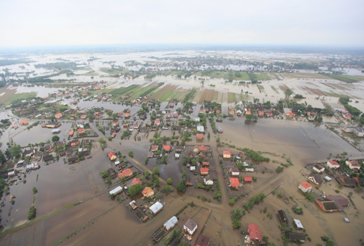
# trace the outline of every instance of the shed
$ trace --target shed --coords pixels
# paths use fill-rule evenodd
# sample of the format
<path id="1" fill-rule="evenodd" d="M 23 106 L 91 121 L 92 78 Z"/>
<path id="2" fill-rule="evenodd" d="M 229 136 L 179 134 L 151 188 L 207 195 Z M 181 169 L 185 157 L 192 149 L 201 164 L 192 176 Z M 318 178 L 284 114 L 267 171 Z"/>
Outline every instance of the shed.
<path id="1" fill-rule="evenodd" d="M 134 200 L 129 203 L 130 207 L 134 210 L 138 208 L 138 207 L 135 200 Z"/>
<path id="2" fill-rule="evenodd" d="M 174 216 L 170 218 L 164 225 L 164 227 L 167 231 L 174 227 L 178 222 L 178 220 L 176 216 Z"/>
<path id="3" fill-rule="evenodd" d="M 290 231 L 286 231 L 285 234 L 287 238 L 291 241 L 297 242 L 298 241 L 302 243 L 305 242 L 306 238 L 305 234 L 303 233 L 296 232 Z"/>
<path id="4" fill-rule="evenodd" d="M 150 205 L 149 209 L 153 214 L 157 214 L 159 211 L 163 209 L 163 205 L 159 202 L 154 203 L 151 207 Z"/>
<path id="5" fill-rule="evenodd" d="M 118 186 L 110 191 L 109 192 L 110 195 L 116 195 L 120 193 L 121 191 L 122 193 L 123 188 L 120 186 Z"/>
<path id="6" fill-rule="evenodd" d="M 285 212 L 283 210 L 279 210 L 278 213 L 278 217 L 281 223 L 285 223 L 288 227 L 288 219 Z"/>
<path id="7" fill-rule="evenodd" d="M 304 228 L 301 222 L 299 222 L 301 221 L 297 219 L 293 219 L 293 222 L 297 229 L 304 229 Z"/>

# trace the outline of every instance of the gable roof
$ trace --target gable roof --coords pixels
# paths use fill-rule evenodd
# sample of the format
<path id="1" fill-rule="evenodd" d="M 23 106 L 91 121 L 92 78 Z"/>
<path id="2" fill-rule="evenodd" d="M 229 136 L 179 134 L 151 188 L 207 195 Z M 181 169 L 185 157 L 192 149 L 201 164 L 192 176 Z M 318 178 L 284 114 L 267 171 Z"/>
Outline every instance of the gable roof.
<path id="1" fill-rule="evenodd" d="M 324 182 L 323 181 L 320 175 L 318 174 L 311 173 L 308 177 L 308 178 L 312 178 L 313 179 L 320 185 Z"/>
<path id="2" fill-rule="evenodd" d="M 335 166 L 339 166 L 341 165 L 336 162 L 337 161 L 332 160 L 327 161 L 332 165 Z"/>
<path id="3" fill-rule="evenodd" d="M 255 224 L 249 224 L 248 227 L 249 235 L 251 240 L 257 240 L 262 241 L 261 231 L 260 230 L 259 226 L 258 226 Z"/>
<path id="4" fill-rule="evenodd" d="M 211 239 L 201 234 L 200 234 L 196 242 L 196 246 L 209 246 Z"/>
<path id="5" fill-rule="evenodd" d="M 311 186 L 312 188 L 312 185 L 305 181 L 300 184 L 300 185 L 306 189 L 310 188 Z"/>
<path id="6" fill-rule="evenodd" d="M 132 181 L 132 185 L 138 184 L 142 184 L 142 181 L 138 178 L 134 178 Z"/>
<path id="7" fill-rule="evenodd" d="M 244 177 L 244 181 L 247 182 L 252 182 L 253 181 L 252 177 Z"/>
<path id="8" fill-rule="evenodd" d="M 191 218 L 189 218 L 184 225 L 186 227 L 190 230 L 192 231 L 197 225 L 196 221 L 195 223 Z"/>
<path id="9" fill-rule="evenodd" d="M 203 152 L 207 152 L 207 147 L 203 145 L 200 145 L 199 147 L 199 151 Z"/>
<path id="10" fill-rule="evenodd" d="M 127 169 L 125 170 L 120 173 L 119 172 L 119 177 L 122 178 L 129 176 L 131 176 L 133 172 L 132 171 L 131 169 Z"/>

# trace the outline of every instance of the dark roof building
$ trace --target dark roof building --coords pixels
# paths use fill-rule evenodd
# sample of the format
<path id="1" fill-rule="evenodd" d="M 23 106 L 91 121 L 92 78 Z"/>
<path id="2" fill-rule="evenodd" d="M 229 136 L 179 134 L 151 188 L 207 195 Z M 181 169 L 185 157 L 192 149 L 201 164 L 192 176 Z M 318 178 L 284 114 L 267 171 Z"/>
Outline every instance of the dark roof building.
<path id="1" fill-rule="evenodd" d="M 201 234 L 200 234 L 196 242 L 196 246 L 209 246 L 210 244 L 211 239 Z"/>
<path id="2" fill-rule="evenodd" d="M 337 182 L 340 184 L 342 184 L 347 187 L 356 187 L 356 181 L 354 179 L 350 178 L 338 177 L 340 178 L 336 178 Z"/>
<path id="3" fill-rule="evenodd" d="M 325 212 L 334 212 L 339 211 L 339 210 L 335 202 L 325 198 L 326 199 L 318 199 L 316 200 L 316 204 Z"/>
<path id="4" fill-rule="evenodd" d="M 304 233 L 295 232 L 291 231 L 286 231 L 286 233 L 285 233 L 287 238 L 291 241 L 298 242 L 302 242 L 302 243 L 306 241 L 306 238 Z"/>
<path id="5" fill-rule="evenodd" d="M 281 223 L 285 223 L 288 227 L 288 219 L 285 212 L 283 210 L 279 210 L 278 212 L 278 216 Z"/>

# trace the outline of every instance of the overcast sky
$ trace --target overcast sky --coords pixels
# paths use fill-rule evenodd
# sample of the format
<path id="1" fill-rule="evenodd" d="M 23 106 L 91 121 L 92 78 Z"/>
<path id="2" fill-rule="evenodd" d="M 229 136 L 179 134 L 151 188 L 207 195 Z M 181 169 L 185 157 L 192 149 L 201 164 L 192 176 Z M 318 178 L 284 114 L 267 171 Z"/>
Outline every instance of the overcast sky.
<path id="1" fill-rule="evenodd" d="M 106 44 L 120 44 L 137 43 L 141 44 L 168 43 L 249 44 L 346 45 L 364 46 L 364 0 L 232 0 L 192 0 L 184 0 L 180 1 L 172 0 L 106 0 L 102 1 L 52 0 L 0 0 L 0 47 L 15 46 Z"/>

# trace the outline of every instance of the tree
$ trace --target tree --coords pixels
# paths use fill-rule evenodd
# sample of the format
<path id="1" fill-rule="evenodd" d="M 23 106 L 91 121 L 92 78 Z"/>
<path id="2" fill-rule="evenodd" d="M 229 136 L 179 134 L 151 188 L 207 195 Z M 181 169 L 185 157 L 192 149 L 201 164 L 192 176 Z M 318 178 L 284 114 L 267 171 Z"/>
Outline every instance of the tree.
<path id="1" fill-rule="evenodd" d="M 185 176 L 186 175 L 186 171 L 184 169 L 182 172 L 182 176 Z"/>
<path id="2" fill-rule="evenodd" d="M 160 181 L 157 175 L 155 178 L 155 182 L 154 180 L 155 184 L 155 185 L 157 188 L 160 184 Z"/>
<path id="3" fill-rule="evenodd" d="M 181 192 L 185 192 L 186 188 L 186 183 L 185 179 L 182 178 L 178 184 L 177 185 L 177 190 Z"/>
<path id="4" fill-rule="evenodd" d="M 92 114 L 88 114 L 87 117 L 87 118 L 92 119 L 93 117 L 93 115 Z"/>
<path id="5" fill-rule="evenodd" d="M 130 195 L 130 196 L 134 196 L 140 192 L 141 190 L 142 192 L 143 186 L 140 184 L 136 184 L 131 186 L 130 186 L 128 191 Z"/>
<path id="6" fill-rule="evenodd" d="M 159 174 L 159 167 L 154 167 L 153 170 L 153 175 Z"/>
<path id="7" fill-rule="evenodd" d="M 173 192 L 173 188 L 172 187 L 168 185 L 165 185 L 162 187 L 162 191 L 167 192 Z"/>
<path id="8" fill-rule="evenodd" d="M 9 148 L 9 153 L 10 153 L 12 157 L 19 158 L 21 153 L 21 149 L 20 145 L 14 145 L 13 147 Z"/>
<path id="9" fill-rule="evenodd" d="M 161 160 L 161 161 L 163 164 L 167 164 L 167 157 L 168 156 L 164 155 Z"/>
<path id="10" fill-rule="evenodd" d="M 0 149 L 0 163 L 3 164 L 6 162 L 6 159 L 2 151 Z"/>
<path id="11" fill-rule="evenodd" d="M 31 206 L 29 210 L 28 214 L 27 218 L 28 216 L 28 220 L 34 219 L 36 216 L 36 210 L 34 206 Z"/>
<path id="12" fill-rule="evenodd" d="M 101 171 L 102 178 L 104 178 L 104 179 L 109 176 L 107 171 L 105 170 L 103 171 Z"/>
<path id="13" fill-rule="evenodd" d="M 312 194 L 310 193 L 306 193 L 306 195 L 305 195 L 308 200 L 310 201 L 314 201 L 314 198 Z"/>
<path id="14" fill-rule="evenodd" d="M 287 98 L 291 97 L 289 96 L 293 94 L 292 90 L 288 89 L 283 93 L 285 93 L 285 97 Z"/>
<path id="15" fill-rule="evenodd" d="M 283 167 L 279 166 L 278 166 L 276 170 L 277 173 L 281 173 L 283 171 Z"/>
<path id="16" fill-rule="evenodd" d="M 128 153 L 129 157 L 133 158 L 134 157 L 133 152 L 134 151 L 129 151 Z"/>
<path id="17" fill-rule="evenodd" d="M 231 205 L 234 205 L 235 203 L 235 199 L 233 198 L 232 197 L 229 201 L 230 206 Z"/>
<path id="18" fill-rule="evenodd" d="M 171 185 L 172 183 L 172 179 L 170 178 L 167 179 L 167 184 Z"/>
<path id="19" fill-rule="evenodd" d="M 148 170 L 146 170 L 145 169 L 144 174 L 146 177 L 150 175 L 148 174 L 150 174 Z"/>
<path id="20" fill-rule="evenodd" d="M 106 142 L 106 140 L 102 137 L 100 137 L 99 140 L 101 144 L 105 144 Z"/>
<path id="21" fill-rule="evenodd" d="M 37 191 L 36 187 L 33 187 L 33 194 L 36 194 L 37 192 Z"/>
<path id="22" fill-rule="evenodd" d="M 279 189 L 278 194 L 281 198 L 283 196 L 283 192 L 284 191 L 280 190 Z"/>

